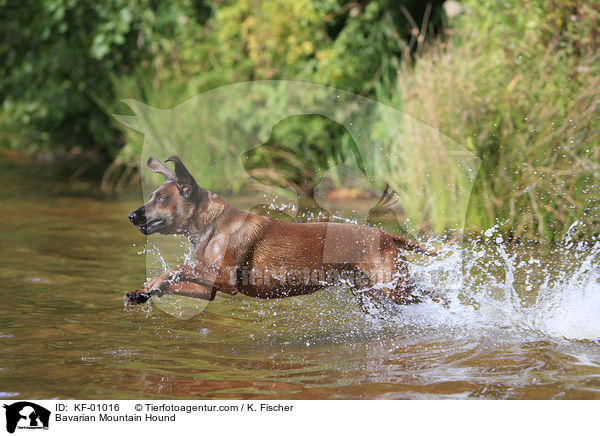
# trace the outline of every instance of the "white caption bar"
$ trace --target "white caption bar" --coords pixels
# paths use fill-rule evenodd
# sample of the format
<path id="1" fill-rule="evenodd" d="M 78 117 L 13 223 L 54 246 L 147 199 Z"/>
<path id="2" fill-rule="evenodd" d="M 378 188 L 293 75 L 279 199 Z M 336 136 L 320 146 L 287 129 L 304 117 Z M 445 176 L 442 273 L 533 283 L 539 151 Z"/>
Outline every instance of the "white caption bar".
<path id="1" fill-rule="evenodd" d="M 185 431 L 199 434 L 282 435 L 303 433 L 310 436 L 324 434 L 352 434 L 371 435 L 390 434 L 409 435 L 420 434 L 500 435 L 513 434 L 586 434 L 591 430 L 597 432 L 595 419 L 598 403 L 594 401 L 381 401 L 319 401 L 199 400 L 173 401 L 123 400 L 114 401 L 34 400 L 2 401 L 5 407 L 1 416 L 2 434 L 29 435 L 113 435 L 138 433 L 168 435 Z"/>

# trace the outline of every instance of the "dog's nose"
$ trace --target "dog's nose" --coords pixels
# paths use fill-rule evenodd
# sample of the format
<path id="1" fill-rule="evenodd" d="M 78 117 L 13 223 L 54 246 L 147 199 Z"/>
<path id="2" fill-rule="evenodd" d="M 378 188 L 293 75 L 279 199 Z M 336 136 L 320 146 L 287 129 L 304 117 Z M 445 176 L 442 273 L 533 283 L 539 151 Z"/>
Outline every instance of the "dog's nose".
<path id="1" fill-rule="evenodd" d="M 144 224 L 146 220 L 145 212 L 145 208 L 142 206 L 142 207 L 138 208 L 128 215 L 129 220 L 136 226 Z"/>

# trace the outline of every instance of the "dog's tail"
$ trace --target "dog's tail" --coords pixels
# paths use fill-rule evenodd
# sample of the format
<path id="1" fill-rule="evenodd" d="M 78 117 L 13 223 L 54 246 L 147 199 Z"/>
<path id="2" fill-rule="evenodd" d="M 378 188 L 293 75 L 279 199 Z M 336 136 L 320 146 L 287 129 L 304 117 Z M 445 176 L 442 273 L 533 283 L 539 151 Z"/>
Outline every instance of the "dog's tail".
<path id="1" fill-rule="evenodd" d="M 410 240 L 401 236 L 391 234 L 393 241 L 397 247 L 403 249 L 417 252 L 426 254 L 431 256 L 435 256 L 440 251 L 444 248 L 453 244 L 460 238 L 461 234 L 460 233 L 455 236 L 449 241 L 443 245 L 434 249 L 430 249 L 416 242 Z"/>

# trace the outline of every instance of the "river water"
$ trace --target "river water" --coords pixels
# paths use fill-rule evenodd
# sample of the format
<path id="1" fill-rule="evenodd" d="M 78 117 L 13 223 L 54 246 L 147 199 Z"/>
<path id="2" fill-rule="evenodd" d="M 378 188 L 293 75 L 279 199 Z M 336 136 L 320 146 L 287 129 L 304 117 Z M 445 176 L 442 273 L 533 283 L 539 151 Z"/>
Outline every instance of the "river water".
<path id="1" fill-rule="evenodd" d="M 110 199 L 100 194 L 93 183 L 80 179 L 63 182 L 64 175 L 49 167 L 2 163 L 1 173 L 2 231 L 0 274 L 2 282 L 0 305 L 0 398 L 159 399 L 167 398 L 292 399 L 427 399 L 456 398 L 575 399 L 600 398 L 600 248 L 567 241 L 555 248 L 505 246 L 491 228 L 481 239 L 457 244 L 437 258 L 410 257 L 416 277 L 435 277 L 435 286 L 444 290 L 450 302 L 448 309 L 434 303 L 364 313 L 344 286 L 300 297 L 265 302 L 241 296 L 220 296 L 192 318 L 172 316 L 168 301 L 126 308 L 122 295 L 146 281 L 145 237 L 128 223 L 127 214 L 142 202 L 138 191 Z"/>

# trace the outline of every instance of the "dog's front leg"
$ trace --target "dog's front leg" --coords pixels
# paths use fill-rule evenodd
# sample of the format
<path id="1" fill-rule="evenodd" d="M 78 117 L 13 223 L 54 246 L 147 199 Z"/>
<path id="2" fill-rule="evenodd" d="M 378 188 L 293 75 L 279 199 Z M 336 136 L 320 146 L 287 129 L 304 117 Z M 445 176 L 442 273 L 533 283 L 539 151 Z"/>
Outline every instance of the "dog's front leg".
<path id="1" fill-rule="evenodd" d="M 160 285 L 167 279 L 172 272 L 179 268 L 175 268 L 175 269 L 168 272 L 157 277 L 152 280 L 143 288 L 128 292 L 125 296 L 126 303 L 135 304 L 140 304 L 144 303 L 153 295 L 161 293 L 160 289 Z"/>
<path id="2" fill-rule="evenodd" d="M 153 295 L 162 295 L 168 293 L 173 293 L 201 299 L 209 300 L 213 300 L 217 291 L 235 294 L 237 291 L 235 280 L 235 275 L 226 269 L 218 268 L 197 262 L 192 265 L 185 265 L 171 270 L 157 277 L 148 283 L 144 289 L 133 291 L 126 294 L 126 298 L 127 302 L 137 304 L 144 303 Z"/>
<path id="3" fill-rule="evenodd" d="M 187 281 L 180 281 L 178 282 L 170 283 L 164 282 L 160 288 L 145 288 L 129 292 L 125 297 L 126 302 L 132 304 L 141 304 L 146 302 L 152 295 L 161 295 L 169 293 L 212 301 L 215 297 L 217 290 L 217 288 L 213 286 L 208 286 Z"/>

